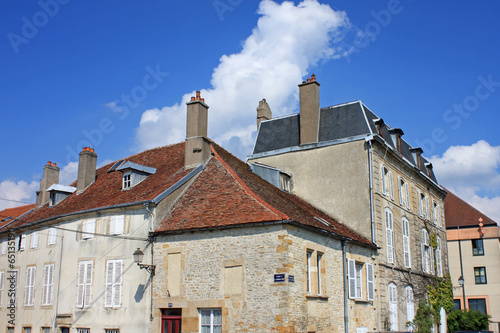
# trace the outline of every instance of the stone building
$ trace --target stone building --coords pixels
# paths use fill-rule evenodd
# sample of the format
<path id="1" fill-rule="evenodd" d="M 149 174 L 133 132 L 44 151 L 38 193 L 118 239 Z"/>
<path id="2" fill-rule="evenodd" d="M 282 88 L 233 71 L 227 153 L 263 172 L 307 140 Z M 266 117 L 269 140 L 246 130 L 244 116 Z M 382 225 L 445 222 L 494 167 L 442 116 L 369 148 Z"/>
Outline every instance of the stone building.
<path id="1" fill-rule="evenodd" d="M 442 276 L 447 273 L 446 235 L 443 206 L 446 192 L 438 183 L 432 170 L 432 166 L 422 155 L 422 149 L 412 147 L 402 138 L 403 130 L 396 128 L 391 128 L 360 101 L 320 108 L 319 99 L 319 85 L 313 74 L 307 81 L 299 85 L 300 113 L 272 119 L 271 112 L 262 102 L 257 111 L 258 131 L 253 153 L 248 160 L 249 164 L 278 170 L 289 178 L 290 191 L 343 223 L 376 244 L 380 249 L 377 253 L 375 263 L 375 286 L 376 330 L 406 330 L 405 323 L 413 319 L 419 300 L 426 297 L 425 285 L 432 276 Z M 349 294 L 351 299 L 356 300 L 356 294 Z"/>
<path id="2" fill-rule="evenodd" d="M 491 316 L 490 330 L 499 333 L 500 327 L 500 229 L 497 223 L 449 191 L 445 200 L 446 225 L 448 241 L 450 273 L 454 291 L 455 308 L 478 310 Z M 461 279 L 463 284 L 459 284 Z"/>

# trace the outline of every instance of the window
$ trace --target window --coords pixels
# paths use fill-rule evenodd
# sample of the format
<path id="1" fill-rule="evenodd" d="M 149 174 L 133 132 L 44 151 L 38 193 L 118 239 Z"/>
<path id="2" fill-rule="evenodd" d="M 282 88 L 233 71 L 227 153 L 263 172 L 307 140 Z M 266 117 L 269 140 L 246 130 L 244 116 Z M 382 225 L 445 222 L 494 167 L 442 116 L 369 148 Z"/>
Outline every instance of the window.
<path id="1" fill-rule="evenodd" d="M 474 239 L 476 240 L 472 240 L 472 244 L 473 254 L 475 256 L 480 256 L 484 255 L 484 248 L 483 239 Z"/>
<path id="2" fill-rule="evenodd" d="M 125 219 L 124 215 L 119 215 L 115 216 L 111 216 L 110 221 L 110 229 L 109 233 L 110 235 L 114 235 L 123 234 L 124 232 L 124 219 Z"/>
<path id="3" fill-rule="evenodd" d="M 77 303 L 77 307 L 82 308 L 90 306 L 91 298 L 93 262 L 92 260 L 88 261 L 80 261 L 79 264 L 78 288 Z"/>
<path id="4" fill-rule="evenodd" d="M 77 328 L 77 333 L 89 333 L 91 332 L 89 328 Z"/>
<path id="5" fill-rule="evenodd" d="M 31 243 L 30 247 L 32 248 L 36 248 L 38 247 L 39 235 L 39 231 L 34 231 L 31 235 Z"/>
<path id="6" fill-rule="evenodd" d="M 441 217 L 440 208 L 439 204 L 435 201 L 433 201 L 433 210 L 434 224 L 440 227 L 441 227 Z"/>
<path id="7" fill-rule="evenodd" d="M 408 184 L 403 178 L 399 177 L 398 179 L 399 184 L 398 189 L 399 187 L 399 195 L 400 203 L 403 207 L 410 208 L 410 206 L 409 185 Z"/>
<path id="8" fill-rule="evenodd" d="M 2 306 L 2 298 L 4 286 L 4 272 L 2 271 L 0 271 L 0 309 Z"/>
<path id="9" fill-rule="evenodd" d="M 474 270 L 475 280 L 475 284 L 485 284 L 487 283 L 486 274 L 486 268 L 484 267 L 475 267 Z"/>
<path id="10" fill-rule="evenodd" d="M 311 264 L 312 255 L 313 251 L 309 250 L 307 252 L 307 294 L 312 294 L 312 278 L 311 274 L 312 268 L 312 262 Z"/>
<path id="11" fill-rule="evenodd" d="M 123 174 L 123 189 L 127 189 L 131 188 L 131 174 L 130 172 Z"/>
<path id="12" fill-rule="evenodd" d="M 26 242 L 26 234 L 23 234 L 18 236 L 18 251 L 24 251 Z"/>
<path id="13" fill-rule="evenodd" d="M 105 329 L 105 333 L 120 333 L 120 330 L 118 329 Z"/>
<path id="14" fill-rule="evenodd" d="M 441 241 L 440 237 L 437 237 L 437 244 L 435 256 L 436 256 L 436 268 L 438 277 L 442 277 L 443 275 L 442 269 L 441 250 Z"/>
<path id="15" fill-rule="evenodd" d="M 23 333 L 31 333 L 32 332 L 31 327 L 23 327 Z"/>
<path id="16" fill-rule="evenodd" d="M 123 264 L 123 260 L 107 260 L 106 278 L 105 307 L 121 307 L 121 294 L 122 278 Z"/>
<path id="17" fill-rule="evenodd" d="M 321 261 L 323 254 L 319 252 L 317 252 L 317 261 L 316 259 L 317 267 L 317 272 L 318 290 L 318 295 L 320 295 L 322 294 L 322 290 L 321 286 L 322 282 L 321 273 L 322 268 Z"/>
<path id="18" fill-rule="evenodd" d="M 413 321 L 415 313 L 414 312 L 414 297 L 413 290 L 411 286 L 407 286 L 405 289 L 406 293 L 406 305 L 407 321 Z"/>
<path id="19" fill-rule="evenodd" d="M 47 245 L 51 245 L 56 244 L 57 229 L 53 227 L 52 227 L 48 229 L 48 236 Z"/>
<path id="20" fill-rule="evenodd" d="M 50 327 L 41 327 L 41 333 L 50 333 Z"/>
<path id="21" fill-rule="evenodd" d="M 221 309 L 199 309 L 200 319 L 200 333 L 222 333 L 222 322 Z"/>
<path id="22" fill-rule="evenodd" d="M 7 252 L 7 241 L 5 240 L 1 242 L 0 253 L 2 255 L 6 254 Z"/>
<path id="23" fill-rule="evenodd" d="M 483 298 L 481 299 L 468 299 L 469 310 L 475 310 L 480 311 L 485 314 L 487 314 L 486 301 L 487 300 Z"/>
<path id="24" fill-rule="evenodd" d="M 429 240 L 428 233 L 426 229 L 422 229 L 422 241 L 421 245 L 422 265 L 422 271 L 425 273 L 432 274 L 434 271 L 434 260 L 433 249 L 429 244 Z"/>
<path id="25" fill-rule="evenodd" d="M 423 193 L 419 191 L 418 190 L 419 196 L 419 214 L 421 217 L 429 219 L 429 203 L 428 196 L 427 196 Z"/>
<path id="26" fill-rule="evenodd" d="M 54 264 L 48 264 L 44 266 L 44 273 L 42 291 L 42 305 L 46 306 L 52 304 L 53 279 L 54 275 Z"/>
<path id="27" fill-rule="evenodd" d="M 391 199 L 394 199 L 393 190 L 392 176 L 392 172 L 387 169 L 386 167 L 382 165 L 381 168 L 381 182 L 382 192 L 385 196 L 390 195 Z"/>
<path id="28" fill-rule="evenodd" d="M 371 264 L 366 264 L 367 280 L 367 296 L 368 300 L 374 300 L 374 276 L 373 265 Z"/>
<path id="29" fill-rule="evenodd" d="M 398 325 L 397 298 L 397 291 L 396 286 L 395 284 L 391 282 L 388 286 L 389 292 L 389 312 L 390 330 L 395 331 L 399 330 L 398 329 Z"/>
<path id="30" fill-rule="evenodd" d="M 307 295 L 325 295 L 324 281 L 325 282 L 324 276 L 325 272 L 325 259 L 324 254 L 325 253 L 310 249 L 307 249 L 306 255 L 307 273 Z"/>
<path id="31" fill-rule="evenodd" d="M 82 239 L 89 239 L 94 237 L 95 233 L 96 220 L 95 219 L 91 219 L 89 220 L 83 221 L 82 230 Z"/>
<path id="32" fill-rule="evenodd" d="M 453 302 L 453 310 L 461 310 L 461 303 L 460 299 L 454 299 Z"/>
<path id="33" fill-rule="evenodd" d="M 49 206 L 54 206 L 56 203 L 56 193 L 55 191 L 51 191 L 49 195 L 49 202 L 50 200 Z"/>
<path id="34" fill-rule="evenodd" d="M 359 263 L 357 263 L 355 264 L 356 276 L 356 298 L 358 299 L 362 299 L 362 271 L 363 265 Z"/>
<path id="35" fill-rule="evenodd" d="M 36 266 L 29 266 L 31 267 L 27 267 L 26 278 L 25 290 L 25 294 L 24 305 L 27 306 L 33 306 L 34 301 L 35 285 Z"/>
<path id="36" fill-rule="evenodd" d="M 286 192 L 290 192 L 291 190 L 291 182 L 290 175 L 280 172 L 280 189 Z"/>
<path id="37" fill-rule="evenodd" d="M 403 217 L 402 220 L 403 243 L 404 257 L 404 264 L 406 268 L 412 267 L 411 266 L 410 248 L 409 227 L 409 223 L 407 219 Z"/>
<path id="38" fill-rule="evenodd" d="M 14 327 L 8 327 L 8 331 L 6 332 L 10 333 L 14 333 Z"/>
<path id="39" fill-rule="evenodd" d="M 387 259 L 389 263 L 393 263 L 394 261 L 394 245 L 393 239 L 394 241 L 393 230 L 393 216 L 391 211 L 387 208 L 385 210 L 386 238 L 387 247 L 386 245 L 387 256 Z"/>

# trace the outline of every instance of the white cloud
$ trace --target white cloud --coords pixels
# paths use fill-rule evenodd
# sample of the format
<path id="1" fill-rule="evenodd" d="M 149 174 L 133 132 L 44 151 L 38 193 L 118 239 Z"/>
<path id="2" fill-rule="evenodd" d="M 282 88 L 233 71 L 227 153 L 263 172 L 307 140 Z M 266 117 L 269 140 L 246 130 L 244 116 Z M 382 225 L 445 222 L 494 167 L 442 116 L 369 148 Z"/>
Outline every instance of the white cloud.
<path id="1" fill-rule="evenodd" d="M 483 139 L 469 146 L 452 146 L 441 156 L 434 156 L 430 158 L 435 170 L 438 181 L 444 186 L 461 198 L 491 218 L 498 222 L 500 221 L 500 146 L 492 146 Z"/>
<path id="2" fill-rule="evenodd" d="M 327 5 L 320 4 L 315 0 L 305 0 L 296 6 L 291 2 L 276 3 L 272 1 L 261 1 L 258 12 L 261 16 L 251 34 L 244 42 L 241 52 L 234 54 L 221 56 L 219 65 L 212 74 L 211 84 L 212 88 L 201 91 L 201 95 L 209 106 L 209 136 L 241 158 L 250 153 L 256 128 L 256 108 L 261 98 L 266 98 L 275 116 L 289 113 L 296 108 L 298 96 L 297 86 L 310 68 L 320 61 L 340 57 L 348 53 L 336 45 L 350 25 L 345 12 L 335 11 Z M 196 92 L 189 92 L 183 96 L 181 102 L 174 105 L 145 111 L 142 115 L 136 134 L 137 149 L 141 150 L 165 144 L 179 142 L 185 139 L 185 123 L 186 103 Z"/>
<path id="3" fill-rule="evenodd" d="M 36 197 L 36 192 L 39 188 L 39 182 L 33 180 L 29 183 L 23 180 L 15 182 L 10 180 L 7 180 L 0 183 L 0 198 L 7 200 L 0 200 L 0 210 L 19 206 L 24 205 L 28 203 L 35 203 Z M 12 200 L 14 201 L 6 201 L 8 200 Z M 20 201 L 22 202 L 15 202 Z M 20 203 L 25 202 L 27 203 Z"/>
<path id="4" fill-rule="evenodd" d="M 61 169 L 60 174 L 59 183 L 63 185 L 69 185 L 77 179 L 78 169 L 78 162 L 70 162 Z"/>

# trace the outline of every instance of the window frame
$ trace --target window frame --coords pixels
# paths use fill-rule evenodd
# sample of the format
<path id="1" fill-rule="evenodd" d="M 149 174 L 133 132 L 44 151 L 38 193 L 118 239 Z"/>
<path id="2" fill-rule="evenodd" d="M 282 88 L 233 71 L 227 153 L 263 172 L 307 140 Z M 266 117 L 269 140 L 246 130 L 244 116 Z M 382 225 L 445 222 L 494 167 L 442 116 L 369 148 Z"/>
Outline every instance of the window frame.
<path id="1" fill-rule="evenodd" d="M 33 231 L 31 235 L 30 248 L 33 249 L 37 248 L 39 243 L 39 231 L 37 230 L 35 231 Z"/>
<path id="2" fill-rule="evenodd" d="M 410 235 L 410 230 L 409 221 L 406 217 L 402 217 L 402 223 L 403 245 L 403 250 L 404 262 L 405 268 L 411 268 L 411 264 Z"/>
<path id="3" fill-rule="evenodd" d="M 389 196 L 393 201 L 394 199 L 393 183 L 392 176 L 392 171 L 389 170 L 386 166 L 382 164 L 381 167 L 381 187 L 382 191 L 381 191 L 384 196 Z"/>
<path id="4" fill-rule="evenodd" d="M 406 306 L 407 322 L 412 321 L 414 321 L 413 320 L 415 316 L 414 296 L 413 289 L 410 285 L 405 288 L 406 300 Z"/>
<path id="5" fill-rule="evenodd" d="M 122 182 L 122 190 L 127 190 L 131 188 L 132 188 L 132 173 L 131 171 L 127 171 L 123 173 Z"/>
<path id="6" fill-rule="evenodd" d="M 394 263 L 394 224 L 393 215 L 392 211 L 388 208 L 386 207 L 384 211 L 385 220 L 386 232 L 386 255 L 388 263 Z"/>
<path id="7" fill-rule="evenodd" d="M 27 266 L 26 271 L 25 295 L 24 300 L 24 306 L 33 306 L 34 304 L 35 293 L 36 281 L 36 266 Z"/>
<path id="8" fill-rule="evenodd" d="M 388 285 L 389 303 L 389 314 L 390 330 L 398 331 L 398 308 L 397 287 L 395 283 L 391 281 Z M 395 327 L 392 326 L 397 326 Z"/>
<path id="9" fill-rule="evenodd" d="M 207 327 L 207 324 L 203 323 L 203 316 L 202 312 L 205 311 L 210 311 L 210 324 L 208 324 L 208 326 L 210 329 L 210 333 L 214 333 L 214 328 L 216 327 L 220 327 L 221 329 L 220 330 L 222 331 L 222 309 L 220 308 L 200 308 L 198 309 L 199 317 L 199 332 L 202 332 L 202 327 Z M 217 310 L 220 314 L 220 324 L 215 322 L 214 318 L 215 320 L 216 316 L 214 314 Z"/>
<path id="10" fill-rule="evenodd" d="M 484 256 L 484 243 L 483 239 L 479 238 L 481 239 L 472 239 L 471 241 L 473 253 L 473 256 Z M 482 244 L 479 246 L 477 245 Z"/>
<path id="11" fill-rule="evenodd" d="M 114 215 L 110 216 L 109 225 L 109 235 L 120 235 L 125 233 L 125 215 L 123 214 L 121 215 Z"/>
<path id="12" fill-rule="evenodd" d="M 410 209 L 410 199 L 409 188 L 409 184 L 403 177 L 399 176 L 398 179 L 398 185 L 400 201 L 400 205 L 407 209 Z"/>
<path id="13" fill-rule="evenodd" d="M 487 277 L 486 268 L 485 266 L 482 266 L 478 267 L 474 267 L 474 271 L 475 283 L 476 285 L 480 285 L 487 284 Z M 484 282 L 482 281 L 483 279 L 484 277 Z M 479 277 L 479 281 L 478 283 L 478 279 Z M 482 273 L 484 274 L 481 274 Z"/>
<path id="14" fill-rule="evenodd" d="M 439 204 L 436 200 L 432 200 L 433 202 L 433 215 L 434 221 L 433 221 L 436 226 L 440 227 L 442 226 L 441 215 L 441 208 Z M 436 211 L 437 209 L 437 213 Z"/>
<path id="15" fill-rule="evenodd" d="M 49 229 L 48 227 L 47 246 L 54 245 L 57 243 L 57 228 L 53 227 L 51 227 Z"/>
<path id="16" fill-rule="evenodd" d="M 82 222 L 82 231 L 81 238 L 82 240 L 86 240 L 91 239 L 95 237 L 96 223 L 96 219 L 87 219 Z"/>
<path id="17" fill-rule="evenodd" d="M 86 308 L 90 306 L 92 302 L 92 293 L 93 275 L 93 271 L 94 265 L 93 260 L 80 260 L 78 263 L 77 293 L 77 308 Z"/>

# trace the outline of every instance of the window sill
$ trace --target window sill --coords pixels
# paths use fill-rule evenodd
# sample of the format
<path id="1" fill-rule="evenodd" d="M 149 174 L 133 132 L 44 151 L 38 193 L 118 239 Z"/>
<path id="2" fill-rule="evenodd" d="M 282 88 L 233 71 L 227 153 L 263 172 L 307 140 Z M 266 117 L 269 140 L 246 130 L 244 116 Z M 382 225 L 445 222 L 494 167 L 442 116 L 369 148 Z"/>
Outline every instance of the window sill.
<path id="1" fill-rule="evenodd" d="M 355 303 L 366 304 L 370 304 L 374 301 L 368 300 L 358 299 L 354 299 Z"/>
<path id="2" fill-rule="evenodd" d="M 317 300 L 324 301 L 328 301 L 329 297 L 325 295 L 311 295 L 307 294 L 305 295 L 306 299 L 311 300 Z"/>

